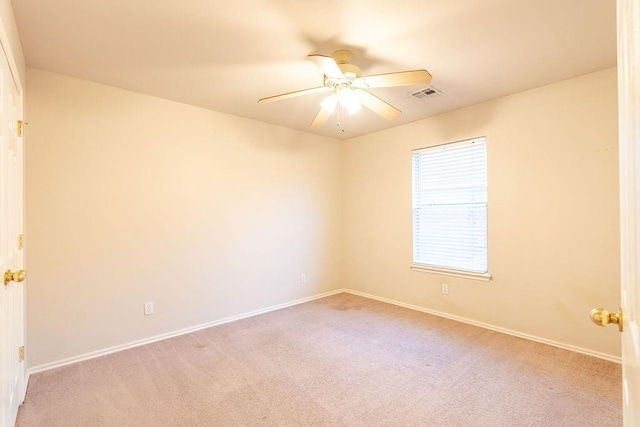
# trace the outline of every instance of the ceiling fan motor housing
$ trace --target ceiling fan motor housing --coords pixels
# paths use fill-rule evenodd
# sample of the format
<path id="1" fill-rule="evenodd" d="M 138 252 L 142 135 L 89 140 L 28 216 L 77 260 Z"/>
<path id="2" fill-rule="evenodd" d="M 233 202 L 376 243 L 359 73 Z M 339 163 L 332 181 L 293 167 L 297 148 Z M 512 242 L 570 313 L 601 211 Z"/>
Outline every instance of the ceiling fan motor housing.
<path id="1" fill-rule="evenodd" d="M 361 69 L 357 66 L 349 62 L 353 56 L 352 52 L 345 50 L 338 50 L 333 53 L 332 56 L 334 60 L 349 82 L 352 82 L 353 80 L 361 75 Z"/>
<path id="2" fill-rule="evenodd" d="M 342 72 L 343 76 L 339 78 L 333 77 L 327 77 L 325 74 L 324 85 L 330 88 L 336 93 L 341 89 L 346 87 L 350 88 L 354 80 L 361 75 L 361 69 L 356 65 L 349 63 L 353 55 L 350 51 L 344 50 L 340 50 L 333 53 L 332 57 Z"/>

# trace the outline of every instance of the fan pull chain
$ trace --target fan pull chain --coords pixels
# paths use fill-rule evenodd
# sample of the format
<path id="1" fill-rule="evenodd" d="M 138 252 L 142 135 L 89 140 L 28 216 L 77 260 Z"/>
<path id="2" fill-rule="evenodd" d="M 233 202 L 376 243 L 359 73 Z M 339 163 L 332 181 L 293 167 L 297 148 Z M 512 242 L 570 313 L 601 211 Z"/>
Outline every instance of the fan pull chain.
<path id="1" fill-rule="evenodd" d="M 337 109 L 337 122 L 336 124 L 342 133 L 344 133 L 345 132 L 344 128 L 341 124 L 341 122 L 343 107 L 339 105 Z"/>

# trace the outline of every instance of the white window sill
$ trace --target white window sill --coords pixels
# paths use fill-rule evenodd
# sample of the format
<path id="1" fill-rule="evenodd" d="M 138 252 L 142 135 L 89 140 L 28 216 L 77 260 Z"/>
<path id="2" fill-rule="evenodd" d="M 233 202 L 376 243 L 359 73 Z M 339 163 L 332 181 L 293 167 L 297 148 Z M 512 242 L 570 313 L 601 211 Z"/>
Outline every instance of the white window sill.
<path id="1" fill-rule="evenodd" d="M 462 270 L 456 270 L 424 265 L 418 264 L 411 264 L 410 267 L 412 270 L 417 271 L 449 276 L 459 277 L 464 278 L 475 280 L 484 281 L 488 281 L 492 280 L 492 276 L 488 273 L 479 273 Z"/>

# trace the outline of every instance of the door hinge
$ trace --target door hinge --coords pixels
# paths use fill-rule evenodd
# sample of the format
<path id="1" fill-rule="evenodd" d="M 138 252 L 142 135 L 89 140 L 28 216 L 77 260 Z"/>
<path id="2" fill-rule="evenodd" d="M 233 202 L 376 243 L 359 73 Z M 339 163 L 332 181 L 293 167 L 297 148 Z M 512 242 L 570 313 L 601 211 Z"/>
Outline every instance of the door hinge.
<path id="1" fill-rule="evenodd" d="M 18 249 L 20 250 L 24 248 L 24 234 L 19 234 L 18 239 Z"/>
<path id="2" fill-rule="evenodd" d="M 23 362 L 24 360 L 24 346 L 20 346 L 18 349 L 18 354 L 19 362 Z"/>
<path id="3" fill-rule="evenodd" d="M 28 122 L 25 122 L 21 120 L 18 120 L 17 123 L 17 131 L 18 137 L 22 137 L 24 133 L 24 125 L 28 125 Z"/>

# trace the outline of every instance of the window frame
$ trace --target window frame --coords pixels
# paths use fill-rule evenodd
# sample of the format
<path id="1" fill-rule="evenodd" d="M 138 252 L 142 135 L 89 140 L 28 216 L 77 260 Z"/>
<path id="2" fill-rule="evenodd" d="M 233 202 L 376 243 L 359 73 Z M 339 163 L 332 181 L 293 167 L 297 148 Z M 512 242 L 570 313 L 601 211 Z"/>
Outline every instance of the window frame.
<path id="1" fill-rule="evenodd" d="M 415 271 L 432 273 L 449 276 L 459 277 L 483 281 L 489 281 L 493 278 L 489 272 L 489 222 L 488 218 L 489 214 L 488 204 L 488 168 L 485 163 L 485 180 L 487 181 L 486 198 L 487 219 L 486 226 L 486 249 L 485 251 L 487 272 L 480 272 L 443 266 L 416 263 L 415 258 L 415 247 L 416 243 L 415 222 L 415 199 L 414 188 L 415 184 L 414 157 L 417 153 L 422 152 L 434 151 L 440 148 L 464 145 L 470 145 L 476 142 L 481 142 L 484 144 L 485 156 L 487 156 L 487 139 L 484 135 L 479 137 L 432 146 L 419 148 L 412 150 L 411 156 L 412 172 L 412 225 L 412 262 L 409 267 Z"/>

